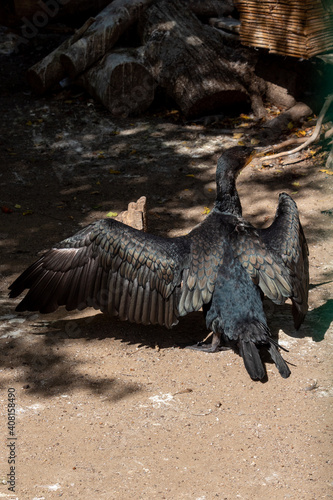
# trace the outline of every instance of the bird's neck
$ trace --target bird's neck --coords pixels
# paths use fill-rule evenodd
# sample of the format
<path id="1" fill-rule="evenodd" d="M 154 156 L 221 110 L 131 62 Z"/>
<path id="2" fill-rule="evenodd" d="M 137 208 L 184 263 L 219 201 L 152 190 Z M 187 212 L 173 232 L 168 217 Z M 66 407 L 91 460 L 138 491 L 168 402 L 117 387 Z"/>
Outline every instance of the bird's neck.
<path id="1" fill-rule="evenodd" d="M 222 212 L 226 213 L 230 213 L 237 216 L 242 216 L 242 209 L 239 197 L 236 188 L 236 184 L 235 179 L 229 179 L 224 177 L 224 178 L 217 180 L 217 192 L 215 204 L 215 208 Z"/>

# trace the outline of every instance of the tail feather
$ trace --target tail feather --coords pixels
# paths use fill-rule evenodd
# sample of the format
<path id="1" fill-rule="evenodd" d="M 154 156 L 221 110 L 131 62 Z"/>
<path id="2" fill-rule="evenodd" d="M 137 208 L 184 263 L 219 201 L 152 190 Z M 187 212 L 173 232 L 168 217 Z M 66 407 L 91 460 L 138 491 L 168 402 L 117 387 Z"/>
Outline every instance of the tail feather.
<path id="1" fill-rule="evenodd" d="M 268 351 L 278 370 L 280 374 L 283 378 L 287 378 L 289 377 L 291 373 L 289 368 L 285 361 L 278 350 L 274 343 L 270 342 L 269 341 Z"/>
<path id="2" fill-rule="evenodd" d="M 280 374 L 284 378 L 288 378 L 291 373 L 288 366 L 279 351 L 280 346 L 271 338 L 269 329 L 265 324 L 259 321 L 253 321 L 253 322 L 241 325 L 239 333 L 238 343 L 240 355 L 242 356 L 245 366 L 251 378 L 255 380 L 261 380 L 265 377 L 266 373 L 259 351 L 262 349 L 268 351 Z"/>
<path id="3" fill-rule="evenodd" d="M 240 353 L 243 359 L 245 367 L 249 374 L 252 379 L 256 380 L 260 380 L 264 378 L 266 374 L 262 361 L 260 357 L 259 352 L 254 342 L 248 340 L 240 339 L 239 346 Z"/>

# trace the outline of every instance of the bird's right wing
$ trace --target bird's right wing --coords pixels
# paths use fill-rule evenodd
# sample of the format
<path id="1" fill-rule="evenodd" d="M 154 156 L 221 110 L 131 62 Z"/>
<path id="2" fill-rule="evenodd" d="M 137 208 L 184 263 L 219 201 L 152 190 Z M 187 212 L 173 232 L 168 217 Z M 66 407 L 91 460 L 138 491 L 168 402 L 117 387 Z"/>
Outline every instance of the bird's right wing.
<path id="1" fill-rule="evenodd" d="M 188 276 L 190 240 L 183 238 L 161 238 L 141 232 L 112 219 L 105 219 L 92 224 L 52 248 L 26 270 L 10 287 L 10 297 L 16 297 L 28 287 L 28 293 L 17 307 L 18 311 L 30 310 L 45 313 L 54 311 L 59 305 L 65 305 L 68 310 L 81 309 L 90 306 L 116 316 L 121 319 L 144 324 L 160 324 L 169 327 L 177 323 L 179 314 L 177 306 L 182 293 L 182 278 L 184 273 Z"/>

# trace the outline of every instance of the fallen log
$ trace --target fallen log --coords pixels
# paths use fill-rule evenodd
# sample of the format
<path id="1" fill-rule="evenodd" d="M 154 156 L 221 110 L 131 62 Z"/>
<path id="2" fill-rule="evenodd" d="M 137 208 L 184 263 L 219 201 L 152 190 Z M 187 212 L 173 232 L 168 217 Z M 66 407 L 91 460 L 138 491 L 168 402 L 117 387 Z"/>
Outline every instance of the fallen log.
<path id="1" fill-rule="evenodd" d="M 143 42 L 146 48 L 145 53 L 146 64 L 150 67 L 151 71 L 159 86 L 165 89 L 166 93 L 178 104 L 185 116 L 199 116 L 211 112 L 215 113 L 218 109 L 231 107 L 235 104 L 244 103 L 249 99 L 247 91 L 229 62 L 224 48 L 223 39 L 218 31 L 208 26 L 203 26 L 193 13 L 177 0 L 157 0 L 150 8 L 146 10 L 141 19 L 140 28 Z"/>
<path id="2" fill-rule="evenodd" d="M 80 39 L 70 45 L 60 56 L 60 61 L 68 75 L 73 78 L 92 66 L 96 62 L 102 58 L 113 46 L 119 38 L 122 33 L 136 21 L 142 14 L 145 9 L 151 4 L 153 0 L 115 0 L 96 16 L 95 23 L 86 31 Z"/>
<path id="3" fill-rule="evenodd" d="M 86 72 L 79 76 L 77 83 L 81 85 L 94 97 L 103 103 L 106 108 L 115 116 L 127 117 L 128 115 L 138 114 L 145 111 L 151 104 L 154 98 L 155 84 L 154 80 L 147 68 L 142 63 L 142 49 L 119 49 L 108 54 L 99 62 Z"/>
<path id="4" fill-rule="evenodd" d="M 62 52 L 68 48 L 71 44 L 76 42 L 95 21 L 95 18 L 89 18 L 82 27 L 77 30 L 73 36 L 67 39 L 56 49 L 40 61 L 27 70 L 27 79 L 32 89 L 38 94 L 44 93 L 54 85 L 60 82 L 65 76 L 64 68 L 60 61 L 60 56 Z"/>

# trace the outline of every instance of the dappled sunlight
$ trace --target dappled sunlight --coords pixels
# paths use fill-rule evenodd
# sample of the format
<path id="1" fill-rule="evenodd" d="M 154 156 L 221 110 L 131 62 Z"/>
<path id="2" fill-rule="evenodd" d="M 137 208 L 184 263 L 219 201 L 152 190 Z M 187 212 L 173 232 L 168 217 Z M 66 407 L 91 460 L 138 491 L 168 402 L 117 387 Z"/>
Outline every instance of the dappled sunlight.
<path id="1" fill-rule="evenodd" d="M 123 136 L 129 136 L 149 131 L 150 127 L 149 123 L 142 123 L 140 122 L 136 124 L 134 123 L 131 124 L 131 128 L 126 128 L 122 130 L 119 130 L 116 135 Z"/>

